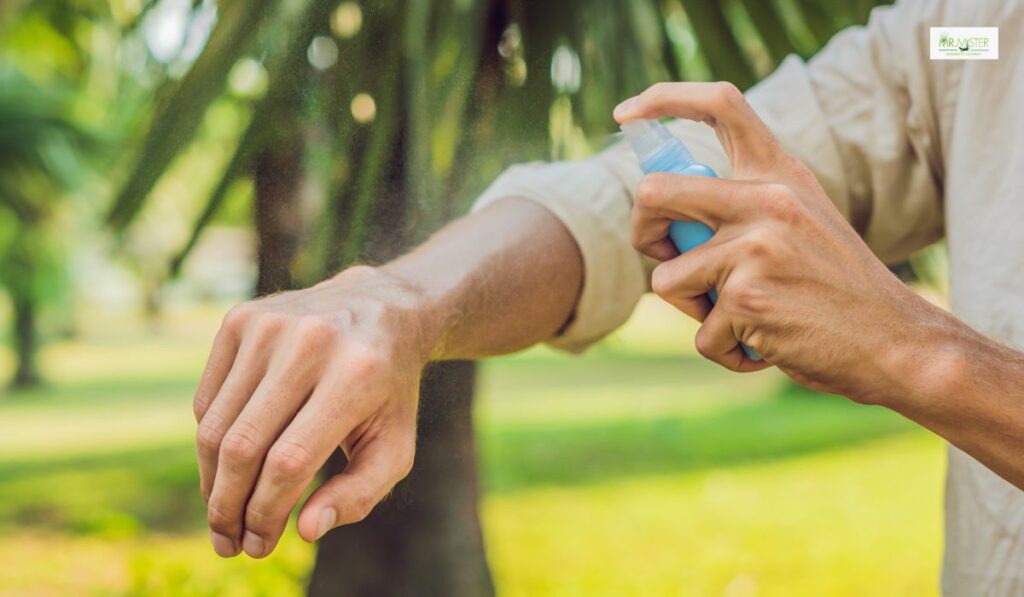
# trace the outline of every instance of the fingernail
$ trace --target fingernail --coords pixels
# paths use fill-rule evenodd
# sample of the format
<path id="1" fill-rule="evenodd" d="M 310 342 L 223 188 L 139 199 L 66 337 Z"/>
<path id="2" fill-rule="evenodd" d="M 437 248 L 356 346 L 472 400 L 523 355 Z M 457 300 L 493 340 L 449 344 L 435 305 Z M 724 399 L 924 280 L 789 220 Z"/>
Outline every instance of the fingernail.
<path id="1" fill-rule="evenodd" d="M 627 99 L 622 102 L 615 107 L 613 114 L 617 116 L 622 113 L 626 112 L 633 107 L 637 102 L 638 97 L 634 96 Z"/>
<path id="2" fill-rule="evenodd" d="M 318 519 L 318 523 L 316 540 L 318 540 L 334 527 L 336 520 L 336 511 L 332 508 L 326 508 L 320 512 Z"/>
<path id="3" fill-rule="evenodd" d="M 264 555 L 265 543 L 261 537 L 250 531 L 246 531 L 243 540 L 243 546 L 244 550 L 250 557 L 259 558 Z"/>
<path id="4" fill-rule="evenodd" d="M 211 532 L 211 543 L 216 553 L 220 556 L 226 558 L 234 557 L 238 552 L 233 541 L 225 536 L 215 532 Z"/>

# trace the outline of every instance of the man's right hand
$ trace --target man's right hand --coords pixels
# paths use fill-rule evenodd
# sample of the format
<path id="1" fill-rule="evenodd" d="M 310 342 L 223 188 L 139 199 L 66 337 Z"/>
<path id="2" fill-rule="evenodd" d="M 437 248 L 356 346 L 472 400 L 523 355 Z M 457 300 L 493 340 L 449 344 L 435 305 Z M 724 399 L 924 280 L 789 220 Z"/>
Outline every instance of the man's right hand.
<path id="1" fill-rule="evenodd" d="M 219 555 L 230 558 L 243 550 L 252 557 L 264 557 L 274 549 L 287 523 L 289 515 L 328 457 L 340 446 L 350 459 L 347 468 L 314 491 L 300 511 L 297 525 L 301 537 L 312 542 L 334 527 L 359 521 L 411 470 L 414 455 L 419 376 L 437 338 L 422 308 L 423 298 L 415 287 L 374 267 L 355 267 L 313 287 L 243 303 L 230 311 L 217 335 L 194 401 L 201 491 L 207 502 L 212 545 Z"/>

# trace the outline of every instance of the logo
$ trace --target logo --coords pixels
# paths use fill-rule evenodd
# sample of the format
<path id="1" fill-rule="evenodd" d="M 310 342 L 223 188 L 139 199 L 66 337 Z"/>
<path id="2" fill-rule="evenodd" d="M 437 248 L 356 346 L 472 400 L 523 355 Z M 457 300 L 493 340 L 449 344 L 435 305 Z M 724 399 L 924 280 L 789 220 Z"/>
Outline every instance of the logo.
<path id="1" fill-rule="evenodd" d="M 935 60 L 998 60 L 998 27 L 930 27 L 930 59 Z"/>

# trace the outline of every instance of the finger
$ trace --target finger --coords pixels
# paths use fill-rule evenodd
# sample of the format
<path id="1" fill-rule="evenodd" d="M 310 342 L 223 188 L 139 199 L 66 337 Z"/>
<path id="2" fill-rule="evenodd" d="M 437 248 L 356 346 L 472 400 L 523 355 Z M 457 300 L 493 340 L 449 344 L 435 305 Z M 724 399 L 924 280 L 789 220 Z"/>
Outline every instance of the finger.
<path id="1" fill-rule="evenodd" d="M 756 219 L 760 211 L 758 204 L 759 185 L 751 182 L 715 179 L 705 177 L 655 173 L 642 178 L 637 190 L 634 208 L 631 213 L 631 240 L 634 247 L 642 253 L 656 259 L 663 260 L 670 259 L 678 255 L 678 251 L 666 247 L 672 222 L 703 222 L 716 234 L 724 227 Z"/>
<path id="2" fill-rule="evenodd" d="M 310 496 L 300 512 L 297 525 L 301 536 L 308 541 L 318 540 L 331 529 L 363 520 L 372 510 L 412 468 L 415 441 L 413 436 L 398 435 L 405 432 L 396 431 L 391 435 L 381 435 L 373 437 L 362 443 L 352 452 L 349 464 L 344 471 L 328 480 Z"/>
<path id="3" fill-rule="evenodd" d="M 245 533 L 243 544 L 246 553 L 252 557 L 264 557 L 273 551 L 287 523 L 287 518 L 319 470 L 342 441 L 365 416 L 358 408 L 335 410 L 334 405 L 339 402 L 339 394 L 345 391 L 344 381 L 324 383 L 315 389 L 307 402 L 280 436 L 268 453 L 245 511 Z"/>
<path id="4" fill-rule="evenodd" d="M 302 405 L 312 386 L 309 381 L 312 366 L 294 362 L 274 367 L 261 382 L 240 414 L 224 436 L 218 459 L 218 464 L 208 506 L 208 517 L 211 530 L 245 547 L 243 534 L 246 507 L 268 452 Z"/>
<path id="5" fill-rule="evenodd" d="M 652 272 L 652 290 L 660 297 L 697 321 L 704 321 L 713 306 L 707 294 L 716 288 L 718 281 L 724 279 L 728 274 L 728 256 L 721 243 L 716 240 L 697 247 L 680 256 L 659 265 Z"/>
<path id="6" fill-rule="evenodd" d="M 778 141 L 735 86 L 726 82 L 705 83 L 687 82 L 672 83 L 656 83 L 639 95 L 624 101 L 614 110 L 614 117 L 618 123 L 634 119 L 654 119 L 669 116 L 704 122 L 714 128 L 733 165 L 735 177 L 742 178 L 749 174 L 756 174 L 764 171 L 764 167 L 774 164 L 782 151 Z"/>
<path id="7" fill-rule="evenodd" d="M 195 394 L 193 405 L 197 423 L 201 422 L 203 417 L 223 384 L 235 360 L 239 345 L 239 337 L 236 332 L 223 325 L 216 335 L 212 348 Z"/>
<path id="8" fill-rule="evenodd" d="M 221 445 L 226 433 L 252 395 L 265 374 L 267 358 L 258 342 L 249 342 L 242 345 L 229 373 L 220 388 L 216 396 L 207 409 L 198 425 L 196 441 L 201 493 L 209 501 L 216 473 Z"/>
<path id="9" fill-rule="evenodd" d="M 753 361 L 744 353 L 736 336 L 732 323 L 728 317 L 720 311 L 712 309 L 698 330 L 695 340 L 696 348 L 701 355 L 733 371 L 740 372 L 748 372 L 761 370 L 771 366 L 766 361 Z"/>

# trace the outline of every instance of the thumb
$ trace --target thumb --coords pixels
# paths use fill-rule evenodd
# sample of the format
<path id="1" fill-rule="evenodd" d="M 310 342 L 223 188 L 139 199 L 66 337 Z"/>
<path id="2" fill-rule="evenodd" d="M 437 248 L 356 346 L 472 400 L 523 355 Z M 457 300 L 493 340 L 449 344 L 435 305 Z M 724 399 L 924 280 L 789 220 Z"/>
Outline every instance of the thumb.
<path id="1" fill-rule="evenodd" d="M 664 117 L 677 117 L 706 123 L 714 129 L 733 166 L 734 178 L 743 179 L 760 178 L 774 170 L 781 155 L 786 155 L 774 135 L 750 106 L 741 92 L 732 83 L 722 82 L 710 83 L 678 82 L 676 83 L 656 83 L 638 95 L 624 101 L 615 108 L 613 115 L 618 123 L 636 119 L 656 119 Z"/>
<path id="2" fill-rule="evenodd" d="M 299 514 L 297 524 L 300 537 L 309 542 L 317 541 L 333 528 L 362 521 L 372 510 L 411 469 L 414 455 L 414 440 L 399 440 L 385 436 L 377 436 L 353 450 L 349 463 L 343 472 L 329 479 L 310 495 Z"/>

